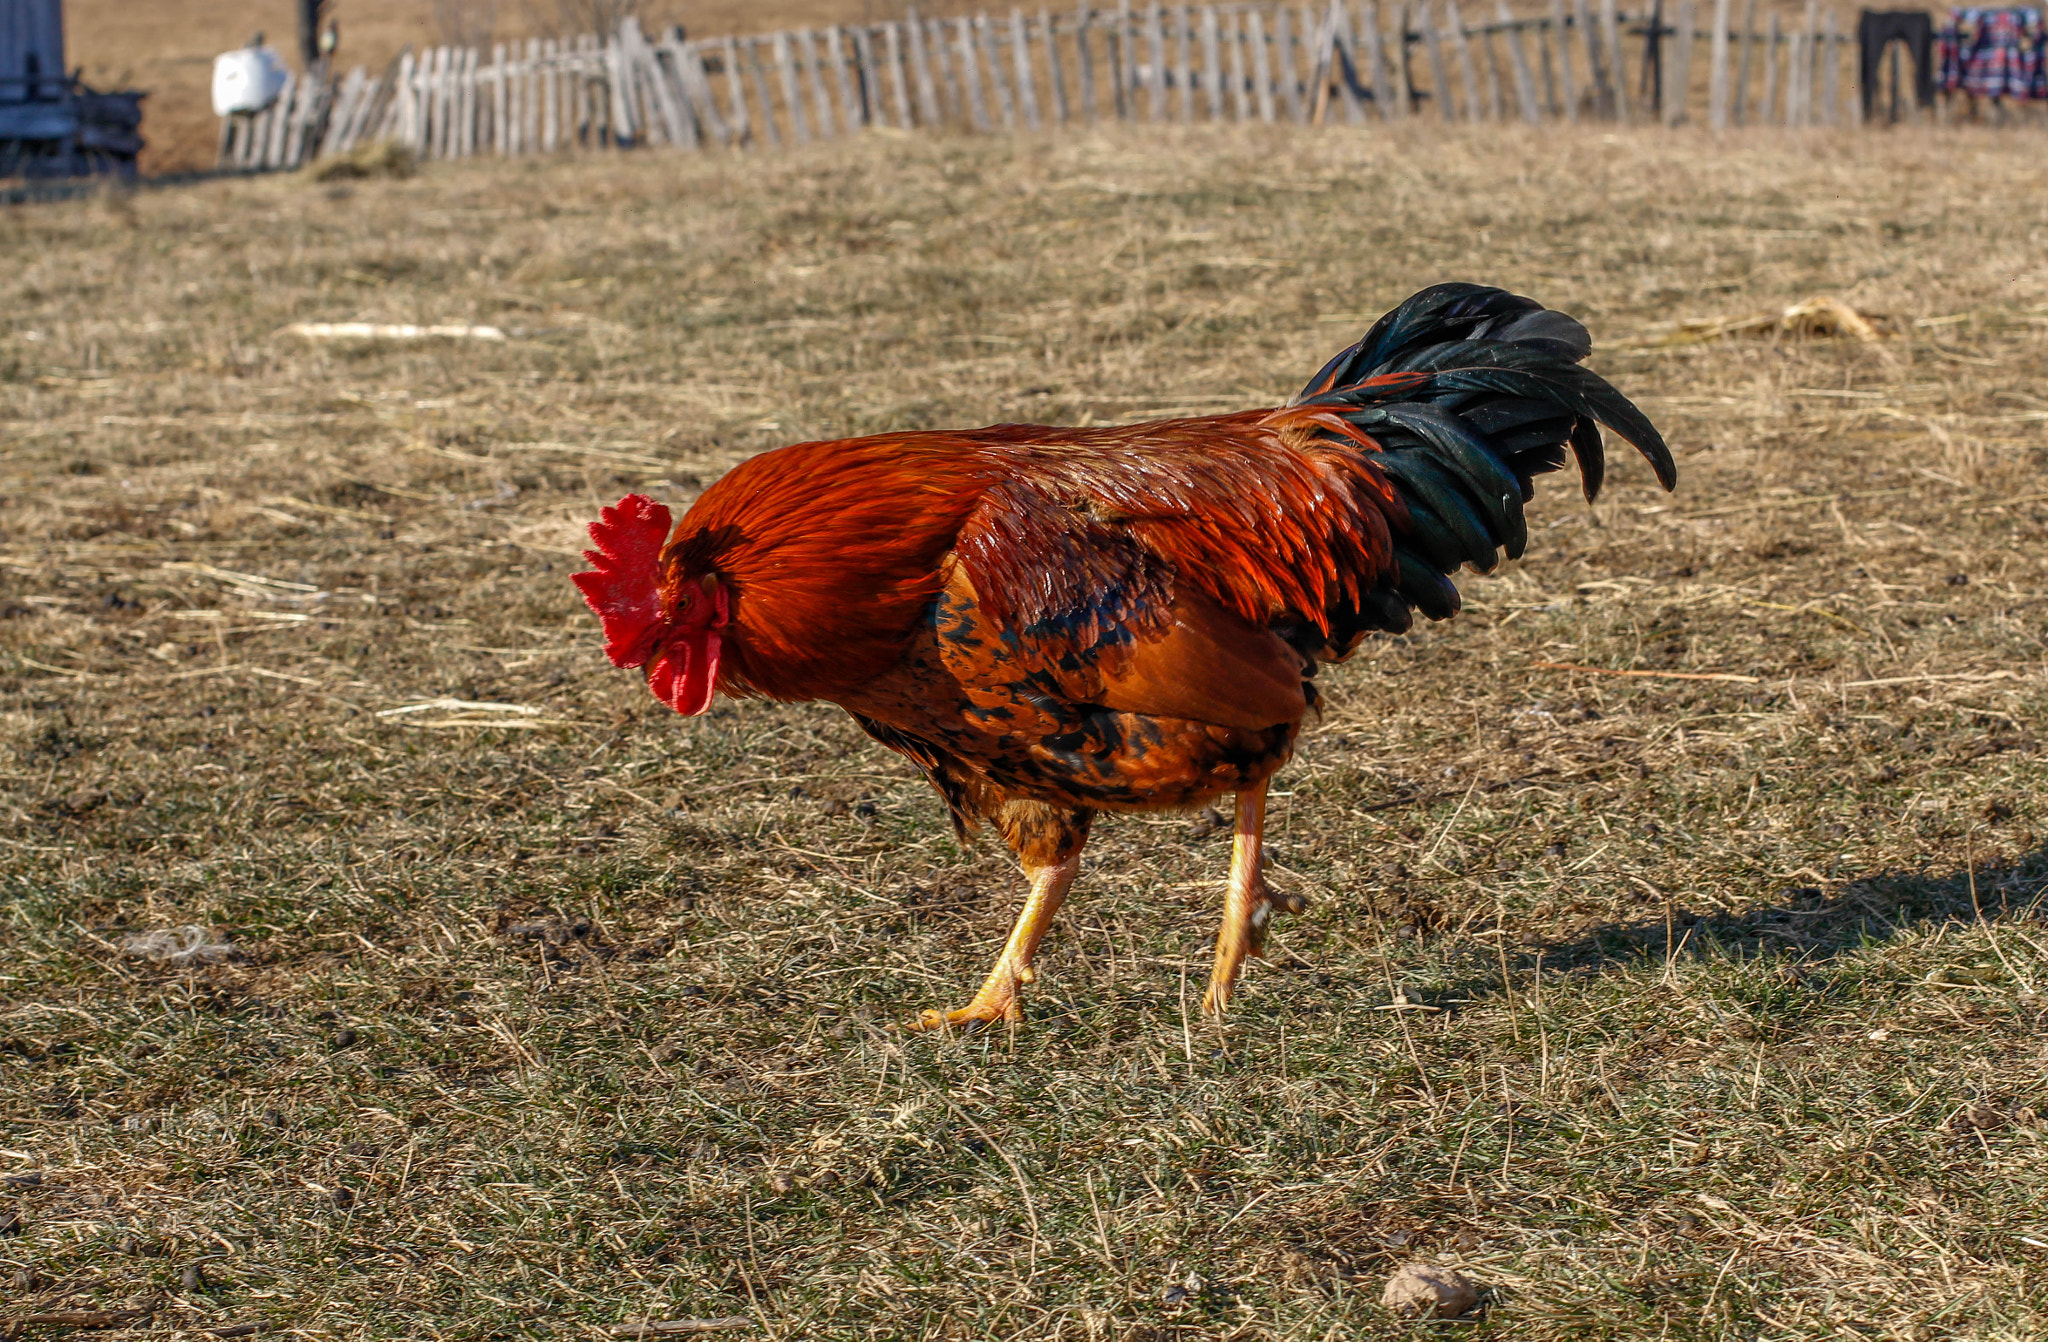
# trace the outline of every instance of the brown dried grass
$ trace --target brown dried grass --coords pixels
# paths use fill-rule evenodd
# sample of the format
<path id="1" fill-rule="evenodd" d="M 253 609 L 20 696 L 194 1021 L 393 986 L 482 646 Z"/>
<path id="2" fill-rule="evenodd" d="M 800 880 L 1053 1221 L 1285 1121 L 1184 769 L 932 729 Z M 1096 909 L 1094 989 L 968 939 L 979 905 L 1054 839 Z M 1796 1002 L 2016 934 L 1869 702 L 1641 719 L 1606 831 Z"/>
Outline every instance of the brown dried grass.
<path id="1" fill-rule="evenodd" d="M 2048 292 L 2033 222 L 1982 197 L 2038 198 L 2045 173 L 2030 141 L 1992 134 L 1706 138 L 1594 131 L 1456 138 L 1414 135 L 1159 134 L 1010 143 L 877 139 L 785 156 L 466 166 L 340 188 L 277 178 L 17 210 L 2 216 L 15 322 L 2 334 L 0 841 L 0 1111 L 8 1314 L 144 1305 L 184 1330 L 248 1321 L 335 1337 L 544 1336 L 640 1317 L 753 1315 L 763 1336 L 1174 1338 L 1393 1335 L 1377 1283 L 1399 1261 L 1436 1257 L 1487 1285 L 1491 1325 L 1517 1337 L 2035 1337 L 2048 1327 L 2042 833 L 2043 424 Z M 606 665 L 568 583 L 583 519 L 630 487 L 677 502 L 760 447 L 901 425 L 1126 419 L 1272 402 L 1413 287 L 1453 275 L 1504 283 L 1585 317 L 1606 371 L 1665 425 L 1684 471 L 1675 499 L 1626 461 L 1596 509 L 1546 488 L 1527 562 L 1469 584 L 1460 620 L 1374 645 L 1343 672 L 1275 807 L 1275 878 L 1311 896 L 1220 1031 L 1190 1016 L 1214 926 L 1225 841 L 1181 816 L 1106 824 L 1018 1035 L 909 1037 L 896 1020 L 968 989 L 1001 937 L 1018 885 L 1000 852 L 959 850 L 911 771 L 826 708 L 729 705 L 684 723 Z M 1898 320 L 1893 339 L 1654 345 L 1675 321 L 1780 308 L 1821 292 Z M 512 341 L 333 345 L 277 335 L 293 320 L 497 324 Z M 224 929 L 238 958 L 187 969 L 122 953 L 123 937 L 188 924 Z"/>

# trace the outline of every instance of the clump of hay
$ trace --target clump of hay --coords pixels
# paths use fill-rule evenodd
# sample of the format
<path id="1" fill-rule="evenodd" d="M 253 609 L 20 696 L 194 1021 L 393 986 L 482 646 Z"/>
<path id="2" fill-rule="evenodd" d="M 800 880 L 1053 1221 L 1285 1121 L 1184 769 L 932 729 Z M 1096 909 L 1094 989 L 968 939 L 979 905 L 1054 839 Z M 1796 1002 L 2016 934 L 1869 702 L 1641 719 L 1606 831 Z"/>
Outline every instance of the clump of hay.
<path id="1" fill-rule="evenodd" d="M 311 180 L 317 182 L 384 177 L 400 179 L 412 176 L 417 169 L 417 156 L 411 147 L 395 140 L 381 140 L 358 146 L 344 154 L 318 159 L 307 170 Z"/>
<path id="2" fill-rule="evenodd" d="M 1655 343 L 1664 346 L 1691 344 L 1732 336 L 1849 339 L 1866 344 L 1881 340 L 1880 326 L 1891 326 L 1890 319 L 1876 314 L 1864 315 L 1836 297 L 1820 294 L 1774 312 L 1757 313 L 1733 318 L 1706 318 L 1681 321 L 1676 329 Z"/>

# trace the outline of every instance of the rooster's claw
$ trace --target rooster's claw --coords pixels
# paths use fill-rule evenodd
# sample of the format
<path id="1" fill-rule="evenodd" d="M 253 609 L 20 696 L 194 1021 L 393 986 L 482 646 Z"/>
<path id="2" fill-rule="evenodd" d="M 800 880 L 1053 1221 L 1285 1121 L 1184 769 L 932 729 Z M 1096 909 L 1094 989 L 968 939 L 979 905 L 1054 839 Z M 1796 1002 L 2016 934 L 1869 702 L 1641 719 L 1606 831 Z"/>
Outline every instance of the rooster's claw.
<path id="1" fill-rule="evenodd" d="M 950 1011 L 926 1010 L 907 1024 L 907 1028 L 914 1031 L 944 1030 L 988 1025 L 1000 1022 L 1022 1022 L 1021 1005 L 1014 996 L 1006 1001 L 994 1001 L 984 1002 L 978 999 L 965 1008 Z"/>

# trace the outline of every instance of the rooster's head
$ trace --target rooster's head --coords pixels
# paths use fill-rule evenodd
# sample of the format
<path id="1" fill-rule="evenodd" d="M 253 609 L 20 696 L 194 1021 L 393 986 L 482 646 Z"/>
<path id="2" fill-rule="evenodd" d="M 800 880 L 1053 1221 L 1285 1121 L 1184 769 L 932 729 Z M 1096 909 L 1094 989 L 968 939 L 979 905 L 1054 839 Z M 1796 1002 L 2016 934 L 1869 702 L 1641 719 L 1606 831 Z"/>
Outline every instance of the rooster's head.
<path id="1" fill-rule="evenodd" d="M 703 713 L 710 705 L 716 685 L 723 633 L 731 615 L 728 589 L 715 571 L 690 572 L 671 546 L 663 552 L 673 522 L 669 508 L 636 493 L 605 509 L 588 530 L 596 548 L 583 552 L 594 570 L 576 574 L 572 579 L 603 624 L 607 655 L 615 666 L 643 668 L 653 694 L 687 717 Z"/>

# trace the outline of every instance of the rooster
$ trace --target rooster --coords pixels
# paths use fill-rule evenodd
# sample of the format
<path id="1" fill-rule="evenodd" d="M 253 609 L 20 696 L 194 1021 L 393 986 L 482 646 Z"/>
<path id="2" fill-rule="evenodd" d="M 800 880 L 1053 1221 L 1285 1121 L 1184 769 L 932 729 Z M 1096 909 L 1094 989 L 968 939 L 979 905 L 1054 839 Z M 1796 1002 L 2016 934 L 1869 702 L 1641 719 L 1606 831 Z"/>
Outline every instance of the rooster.
<path id="1" fill-rule="evenodd" d="M 1095 814 L 1192 808 L 1233 793 L 1234 850 L 1205 1010 L 1223 1012 L 1247 957 L 1259 954 L 1271 914 L 1301 906 L 1263 881 L 1261 847 L 1268 781 L 1290 758 L 1304 716 L 1317 705 L 1316 666 L 1346 660 L 1368 633 L 1408 631 L 1414 611 L 1440 621 L 1460 609 L 1450 575 L 1466 564 L 1482 574 L 1524 551 L 1533 478 L 1575 456 L 1589 503 L 1604 479 L 1603 424 L 1635 446 L 1668 491 L 1676 468 L 1656 427 L 1609 383 L 1581 366 L 1591 341 L 1577 320 L 1496 288 L 1442 283 L 1413 295 L 1332 360 L 1284 407 L 1100 429 L 1007 425 L 796 444 L 753 457 L 711 485 L 676 525 L 667 507 L 636 494 L 603 511 L 576 583 L 602 623 L 611 662 L 642 670 L 652 694 L 686 716 L 704 713 L 715 695 L 837 703 L 872 737 L 917 764 L 963 837 L 991 824 L 1017 857 L 1030 883 L 1022 911 L 988 978 L 963 1009 L 922 1013 L 920 1029 L 1019 1019 L 1036 949 L 1072 886 Z"/>

